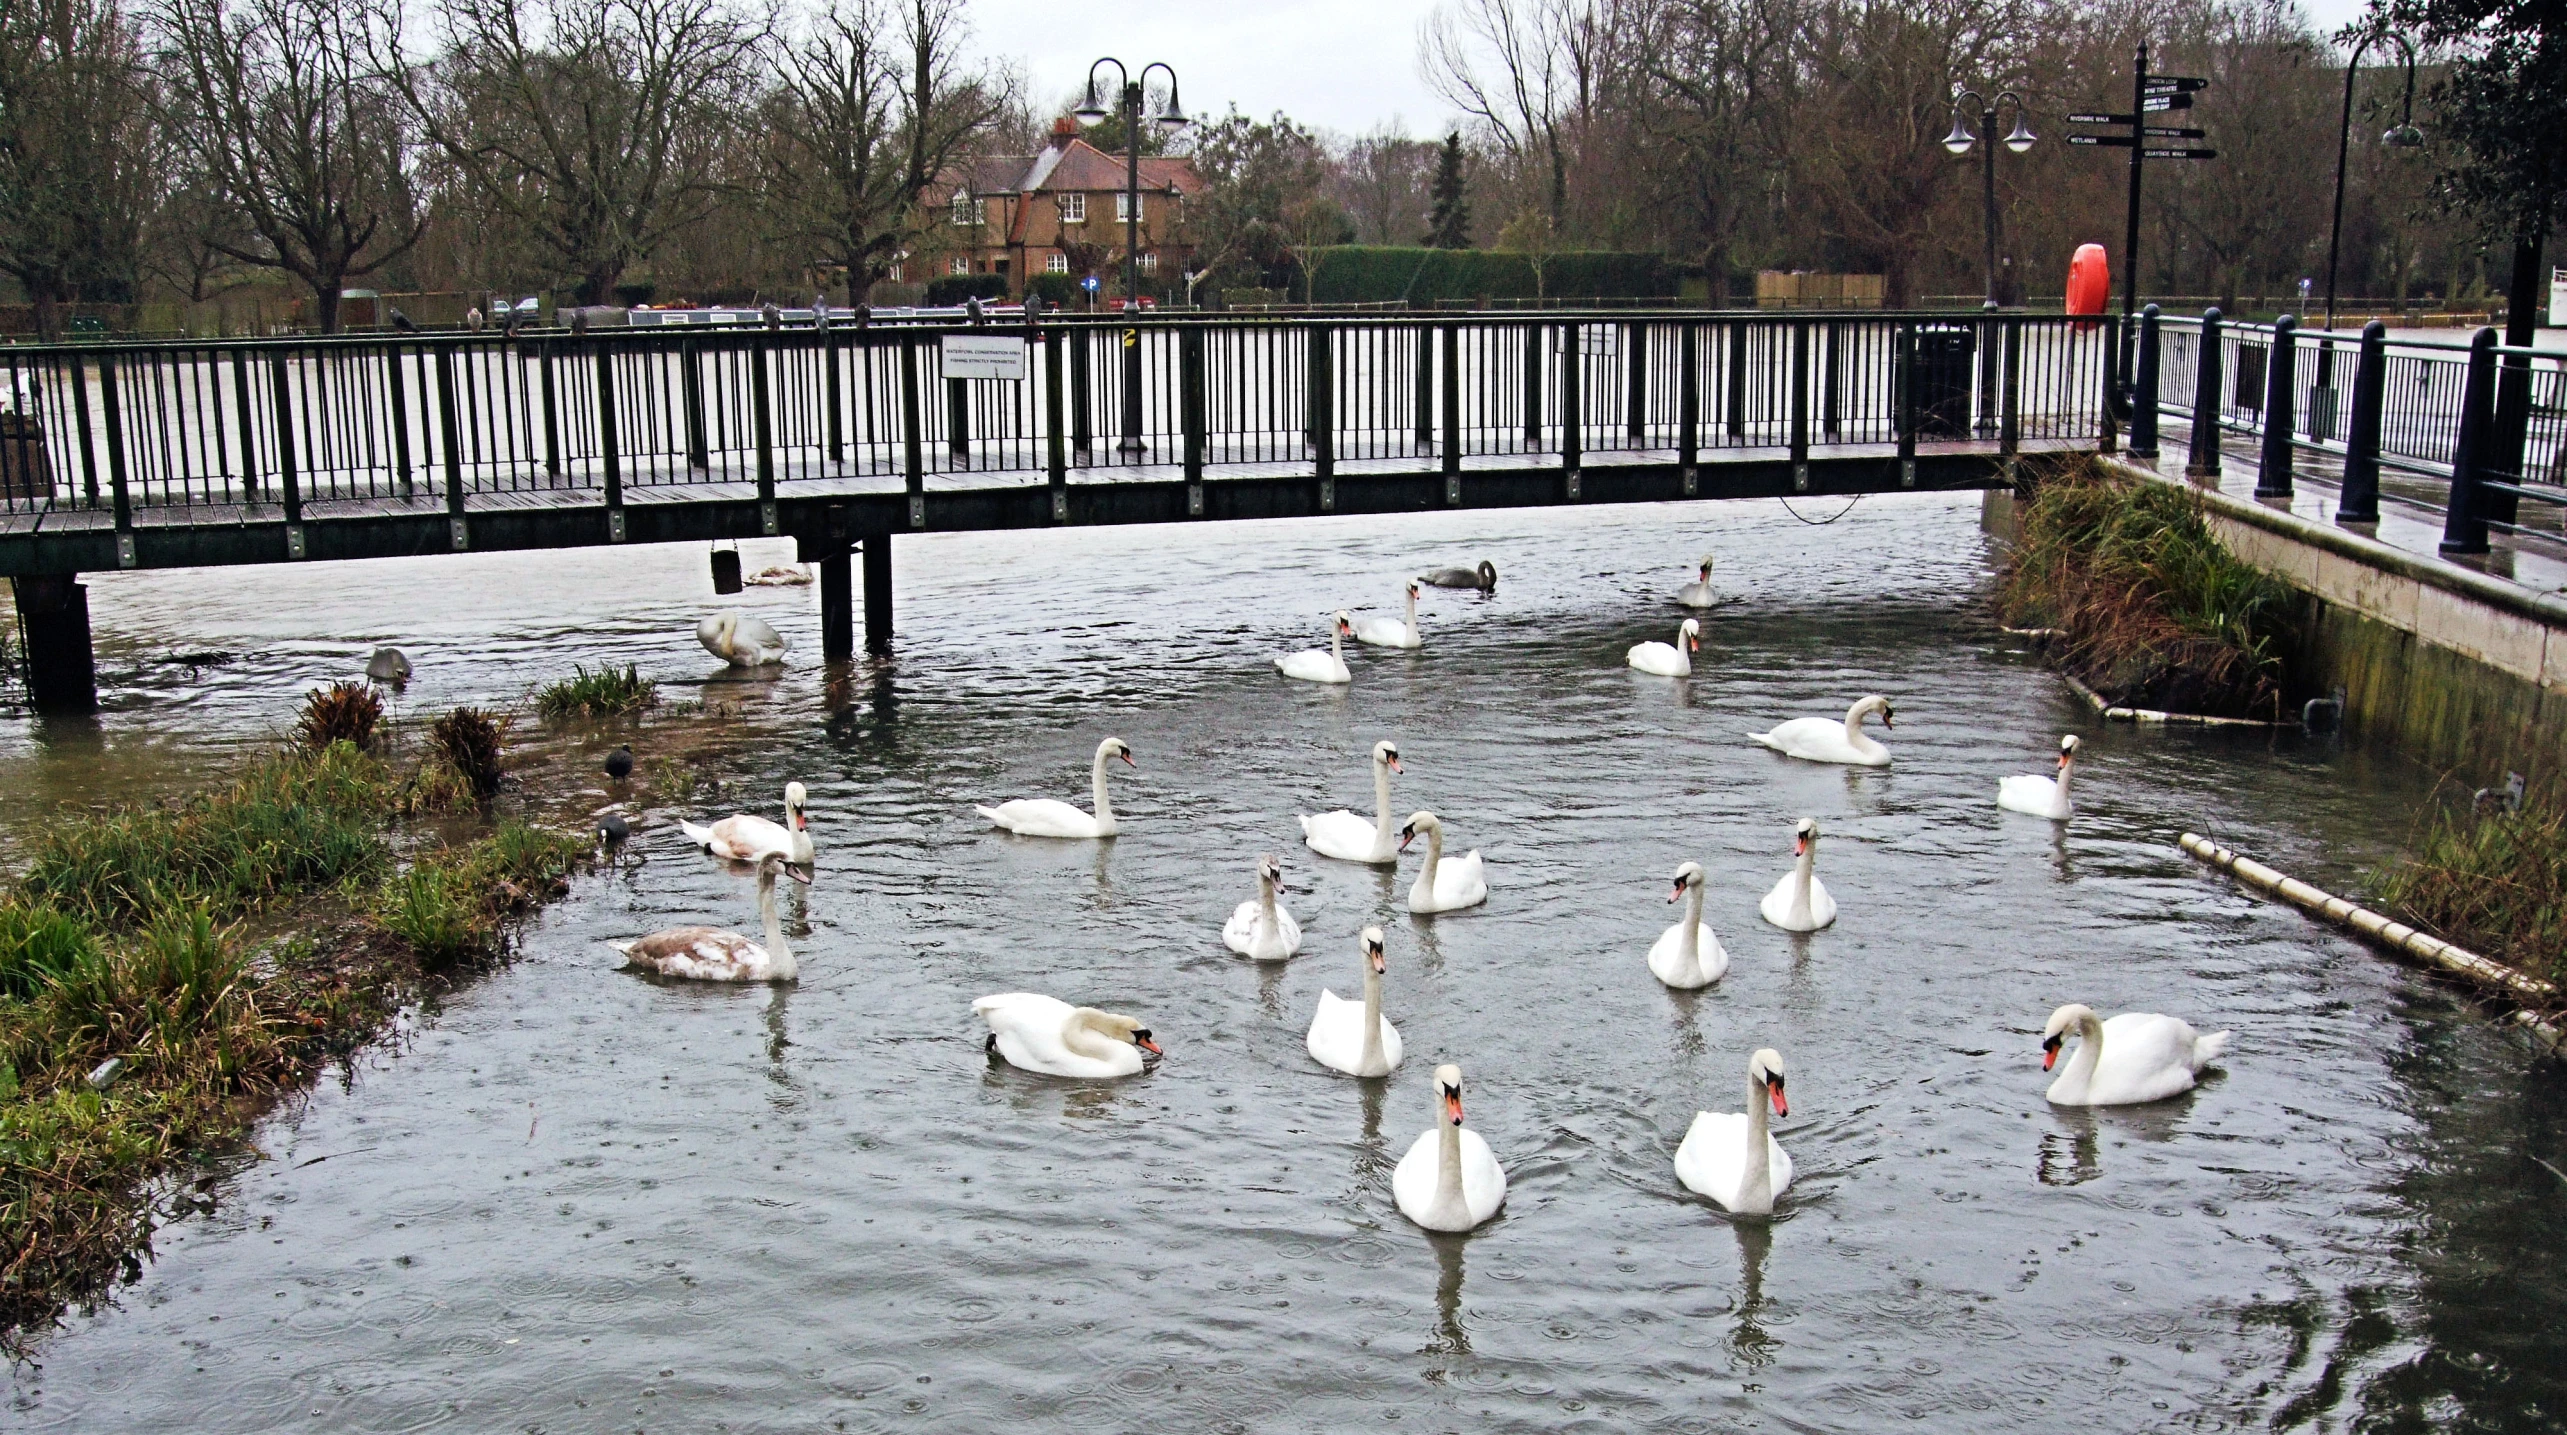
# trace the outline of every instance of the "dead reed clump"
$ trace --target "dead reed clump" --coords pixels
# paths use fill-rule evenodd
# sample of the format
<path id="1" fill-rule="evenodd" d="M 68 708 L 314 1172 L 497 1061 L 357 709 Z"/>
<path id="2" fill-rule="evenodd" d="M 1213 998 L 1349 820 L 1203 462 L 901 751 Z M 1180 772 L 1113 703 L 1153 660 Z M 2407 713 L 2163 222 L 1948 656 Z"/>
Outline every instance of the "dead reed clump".
<path id="1" fill-rule="evenodd" d="M 2526 794 L 2519 809 L 2471 803 L 2436 808 L 2410 855 L 2370 873 L 2367 885 L 2374 899 L 2401 919 L 2533 975 L 2567 987 L 2567 794 L 2553 781 Z"/>
<path id="2" fill-rule="evenodd" d="M 294 732 L 299 743 L 314 750 L 325 749 L 335 742 L 345 742 L 358 749 L 368 749 L 384 712 L 380 695 L 369 683 L 338 682 L 325 689 L 315 689 L 307 695 Z"/>
<path id="3" fill-rule="evenodd" d="M 479 708 L 459 707 L 431 725 L 431 746 L 444 763 L 467 782 L 476 796 L 485 800 L 498 792 L 503 774 L 502 759 L 503 722 L 492 714 Z"/>
<path id="4" fill-rule="evenodd" d="M 2199 495 L 2171 485 L 2116 479 L 2088 462 L 2053 469 L 2018 513 L 2018 534 L 2000 579 L 1998 607 L 2009 626 L 2058 628 L 2068 635 L 2053 650 L 2058 663 L 2116 703 L 2207 715 L 2280 719 L 2302 601 L 2286 584 L 2232 557 L 2210 534 Z"/>

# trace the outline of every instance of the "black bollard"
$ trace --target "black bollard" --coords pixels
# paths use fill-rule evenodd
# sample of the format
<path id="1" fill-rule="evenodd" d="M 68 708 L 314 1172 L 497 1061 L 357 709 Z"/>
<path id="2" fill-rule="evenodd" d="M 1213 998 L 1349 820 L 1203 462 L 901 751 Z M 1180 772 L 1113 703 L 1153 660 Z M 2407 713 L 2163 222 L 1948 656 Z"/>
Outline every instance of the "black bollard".
<path id="1" fill-rule="evenodd" d="M 2142 310 L 2136 380 L 2129 429 L 2129 452 L 2133 457 L 2152 460 L 2159 456 L 2158 417 L 2161 359 L 2159 306 L 2151 303 Z"/>
<path id="2" fill-rule="evenodd" d="M 2257 498 L 2289 497 L 2293 494 L 2296 367 L 2294 340 L 2296 319 L 2285 313 L 2274 322 L 2267 365 L 2262 442 L 2257 483 L 2254 493 Z"/>
<path id="3" fill-rule="evenodd" d="M 2343 483 L 2336 520 L 2339 524 L 2378 523 L 2379 463 L 2385 391 L 2385 327 L 2379 320 L 2372 320 L 2362 330 L 2353 389 L 2352 408 Z"/>
<path id="4" fill-rule="evenodd" d="M 2223 360 L 2221 311 L 2216 306 L 2205 309 L 2199 332 L 2196 385 L 2192 411 L 2186 476 L 2194 478 L 2217 478 L 2221 472 L 2221 397 Z"/>
<path id="5" fill-rule="evenodd" d="M 2453 457 L 2444 536 L 2438 546 L 2443 554 L 2470 555 L 2488 553 L 2487 516 L 2479 490 L 2491 435 L 2497 335 L 2493 328 L 2481 328 L 2472 341 L 2466 374 L 2461 420 Z"/>

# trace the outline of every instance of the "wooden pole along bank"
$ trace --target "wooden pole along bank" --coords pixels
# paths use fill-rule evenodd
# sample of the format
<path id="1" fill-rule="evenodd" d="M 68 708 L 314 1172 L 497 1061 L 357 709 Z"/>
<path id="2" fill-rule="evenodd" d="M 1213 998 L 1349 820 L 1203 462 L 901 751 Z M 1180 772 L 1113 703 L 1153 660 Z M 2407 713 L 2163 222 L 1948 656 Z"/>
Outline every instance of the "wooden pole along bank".
<path id="1" fill-rule="evenodd" d="M 2526 1004 L 2554 1002 L 2559 991 L 2550 983 L 2469 951 L 2295 879 L 2189 831 L 2178 839 L 2183 850 L 2255 887 L 2376 942 L 2481 987 Z M 2525 1029 L 2548 1055 L 2556 1056 L 2567 1050 L 2567 1028 L 2525 1007 L 2514 1012 L 2513 1021 Z"/>

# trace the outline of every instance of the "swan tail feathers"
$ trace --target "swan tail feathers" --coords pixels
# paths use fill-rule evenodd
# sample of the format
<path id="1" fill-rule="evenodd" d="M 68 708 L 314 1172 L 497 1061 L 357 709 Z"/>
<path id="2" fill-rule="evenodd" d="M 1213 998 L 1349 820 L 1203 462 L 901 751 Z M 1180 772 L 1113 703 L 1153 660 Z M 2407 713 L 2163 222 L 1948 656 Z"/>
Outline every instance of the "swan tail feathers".
<path id="1" fill-rule="evenodd" d="M 1002 827 L 1007 825 L 1006 819 L 995 809 L 985 806 L 976 806 L 975 810 L 979 815 L 993 823 Z"/>
<path id="2" fill-rule="evenodd" d="M 710 828 L 681 820 L 680 826 L 682 831 L 689 841 L 700 847 L 710 850 L 716 841 L 715 834 Z"/>
<path id="3" fill-rule="evenodd" d="M 1750 733 L 1746 735 L 1753 741 L 1770 749 L 1781 750 L 1781 744 L 1774 740 L 1770 733 Z"/>
<path id="4" fill-rule="evenodd" d="M 604 944 L 629 960 L 632 956 L 634 947 L 638 944 L 638 939 L 618 941 L 609 941 Z"/>
<path id="5" fill-rule="evenodd" d="M 2198 1037 L 2194 1045 L 2194 1067 L 2196 1071 L 2219 1059 L 2224 1052 L 2232 1036 L 2232 1032 L 2224 1030 Z"/>

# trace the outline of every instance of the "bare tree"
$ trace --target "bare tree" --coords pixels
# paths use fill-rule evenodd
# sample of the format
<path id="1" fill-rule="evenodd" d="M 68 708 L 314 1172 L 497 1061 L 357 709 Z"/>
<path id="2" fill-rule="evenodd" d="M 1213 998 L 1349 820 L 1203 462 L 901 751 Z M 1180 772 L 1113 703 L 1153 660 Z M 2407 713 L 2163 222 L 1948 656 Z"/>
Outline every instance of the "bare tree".
<path id="1" fill-rule="evenodd" d="M 1728 268 L 1758 189 L 1750 177 L 1777 170 L 1796 95 L 1793 47 L 1801 7 L 1788 0 L 1639 0 L 1625 12 L 1636 33 L 1629 73 L 1620 92 L 1644 118 L 1632 128 L 1636 142 L 1650 151 L 1642 167 L 1657 200 L 1690 221 L 1692 247 L 1715 275 Z"/>
<path id="2" fill-rule="evenodd" d="M 1349 142 L 1335 164 L 1336 184 L 1340 204 L 1356 230 L 1359 242 L 1377 245 L 1411 244 L 1428 229 L 1429 193 L 1439 146 L 1410 139 L 1394 119 Z"/>
<path id="3" fill-rule="evenodd" d="M 1576 133 L 1592 118 L 1601 79 L 1604 47 L 1611 28 L 1590 0 L 1446 0 L 1425 24 L 1421 34 L 1421 66 L 1431 87 L 1484 128 L 1489 139 L 1512 164 L 1539 168 L 1544 180 L 1547 207 L 1554 226 L 1564 225 Z"/>
<path id="4" fill-rule="evenodd" d="M 1006 77 L 969 67 L 961 56 L 965 30 L 960 0 L 899 0 L 896 14 L 881 0 L 829 0 L 828 8 L 812 16 L 804 39 L 783 47 L 778 87 L 768 107 L 765 198 L 781 236 L 822 265 L 844 267 L 849 304 L 858 304 L 927 225 L 926 194 L 1012 107 Z"/>
<path id="5" fill-rule="evenodd" d="M 2317 36 L 2291 0 L 2249 0 L 2187 8 L 2190 34 L 2167 48 L 2212 81 L 2208 102 L 2195 114 L 2220 152 L 2214 162 L 2165 166 L 2155 183 L 2169 222 L 2182 241 L 2202 257 L 2221 303 L 2233 311 L 2245 282 L 2267 283 L 2289 268 L 2323 258 L 2313 241 L 2324 237 L 2327 170 L 2321 166 L 2333 144 L 2312 142 L 2334 124 L 2342 71 L 2328 68 Z"/>
<path id="6" fill-rule="evenodd" d="M 17 280 L 33 305 L 39 334 L 50 339 L 61 333 L 60 305 L 82 297 L 131 299 L 144 218 L 158 183 L 158 157 L 147 114 L 148 83 L 134 34 L 113 0 L 14 0 L 0 7 L 0 271 Z"/>
<path id="7" fill-rule="evenodd" d="M 429 69 L 395 68 L 409 112 L 487 208 L 523 227 L 584 304 L 602 302 L 625 272 L 673 230 L 704 218 L 723 189 L 717 157 L 743 115 L 758 52 L 770 29 L 767 17 L 735 10 L 726 0 L 553 0 L 539 12 L 535 0 L 440 0 L 434 23 L 442 49 Z"/>
<path id="8" fill-rule="evenodd" d="M 390 16 L 362 0 L 154 0 L 152 14 L 166 90 L 163 120 L 195 181 L 233 221 L 202 236 L 209 249 L 245 264 L 287 272 L 311 290 L 319 329 L 335 333 L 344 282 L 371 273 L 415 244 L 420 232 L 406 187 L 409 145 L 387 79 L 370 63 Z"/>

